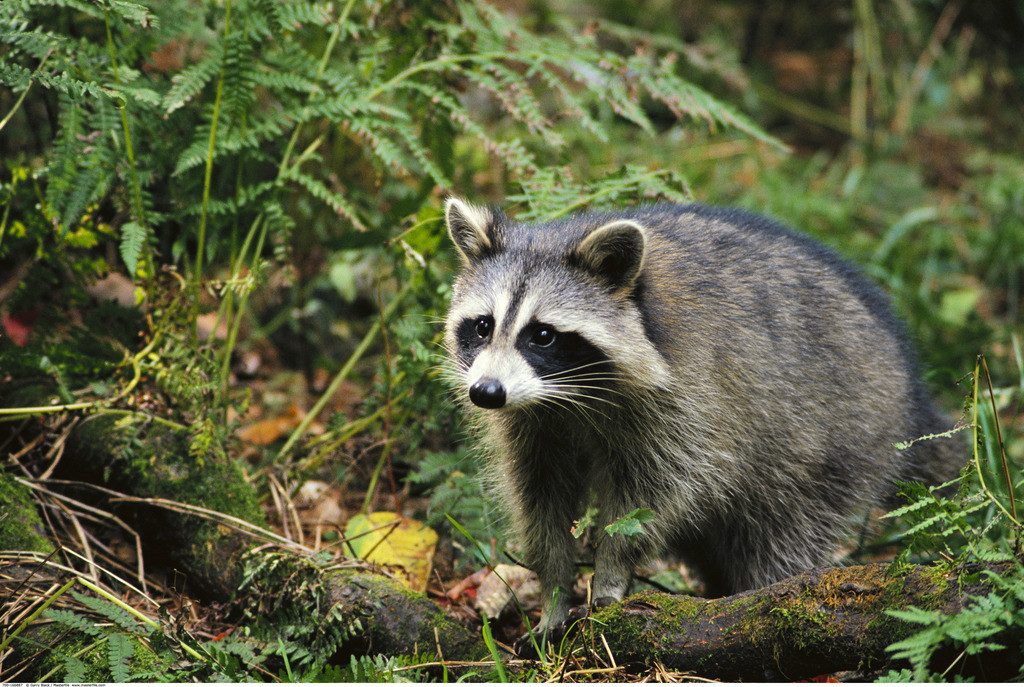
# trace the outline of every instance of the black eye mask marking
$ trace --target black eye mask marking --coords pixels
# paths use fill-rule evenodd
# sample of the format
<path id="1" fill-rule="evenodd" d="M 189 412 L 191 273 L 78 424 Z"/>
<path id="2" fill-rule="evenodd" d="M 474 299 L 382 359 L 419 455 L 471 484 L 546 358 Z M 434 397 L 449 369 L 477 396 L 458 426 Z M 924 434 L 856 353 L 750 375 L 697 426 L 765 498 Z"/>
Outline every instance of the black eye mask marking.
<path id="1" fill-rule="evenodd" d="M 457 351 L 455 351 L 455 357 L 464 364 L 469 364 L 476 356 L 481 348 L 489 343 L 494 329 L 494 322 L 493 317 L 486 315 L 473 318 L 467 318 L 461 321 L 456 330 Z"/>
<path id="2" fill-rule="evenodd" d="M 551 379 L 568 378 L 578 376 L 589 376 L 606 377 L 612 365 L 606 355 L 582 336 L 574 332 L 561 331 L 550 325 L 535 322 L 528 325 L 519 333 L 516 344 L 519 351 L 539 376 Z"/>

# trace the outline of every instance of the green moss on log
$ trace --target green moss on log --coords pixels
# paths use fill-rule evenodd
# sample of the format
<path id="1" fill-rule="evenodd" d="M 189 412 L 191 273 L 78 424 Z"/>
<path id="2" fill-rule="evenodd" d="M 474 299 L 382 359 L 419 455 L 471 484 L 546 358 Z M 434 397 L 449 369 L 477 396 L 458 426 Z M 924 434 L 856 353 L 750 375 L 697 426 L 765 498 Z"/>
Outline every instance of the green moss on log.
<path id="1" fill-rule="evenodd" d="M 67 445 L 73 458 L 62 461 L 62 469 L 73 474 L 61 475 L 105 485 L 109 488 L 140 498 L 160 498 L 196 506 L 233 516 L 259 526 L 265 525 L 254 491 L 237 464 L 216 451 L 198 458 L 190 455 L 188 429 L 166 423 L 149 421 L 140 416 L 108 413 L 85 418 L 72 433 Z M 191 580 L 202 593 L 218 598 L 228 598 L 237 585 L 241 570 L 238 559 L 250 543 L 229 528 L 198 516 L 176 512 L 155 505 L 130 503 L 120 507 L 141 533 L 147 545 L 147 555 L 164 552 L 172 564 L 187 571 Z"/>
<path id="2" fill-rule="evenodd" d="M 0 551 L 33 551 L 47 553 L 53 552 L 53 545 L 44 534 L 44 527 L 34 504 L 28 487 L 16 481 L 12 475 L 0 471 Z"/>
<path id="3" fill-rule="evenodd" d="M 360 654 L 409 655 L 431 651 L 451 660 L 478 660 L 488 658 L 489 653 L 480 633 L 458 623 L 440 607 L 421 593 L 413 591 L 398 581 L 384 576 L 363 571 L 341 570 L 329 574 L 325 580 L 329 603 L 349 621 L 359 620 L 363 633 L 345 646 L 348 653 Z"/>
<path id="4" fill-rule="evenodd" d="M 25 636 L 18 638 L 13 645 L 15 662 L 28 661 L 28 669 L 17 678 L 29 682 L 44 681 L 48 683 L 64 682 L 109 683 L 116 681 L 111 666 L 110 637 L 115 635 L 126 638 L 131 644 L 131 658 L 126 668 L 131 679 L 155 679 L 155 675 L 167 670 L 167 666 L 153 650 L 137 637 L 110 629 L 107 636 L 100 638 L 58 623 L 34 628 Z"/>

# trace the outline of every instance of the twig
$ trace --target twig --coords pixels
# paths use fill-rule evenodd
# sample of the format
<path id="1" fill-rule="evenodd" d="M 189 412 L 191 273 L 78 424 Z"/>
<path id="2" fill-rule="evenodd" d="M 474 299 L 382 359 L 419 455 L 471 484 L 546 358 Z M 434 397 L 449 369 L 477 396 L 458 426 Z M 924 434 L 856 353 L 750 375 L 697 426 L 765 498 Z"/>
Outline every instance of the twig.
<path id="1" fill-rule="evenodd" d="M 7 648 L 10 644 L 28 625 L 42 614 L 46 609 L 75 584 L 76 579 L 74 578 L 65 584 L 51 596 L 34 612 L 26 619 L 22 623 L 15 631 L 0 643 L 0 652 Z"/>
<path id="2" fill-rule="evenodd" d="M 135 543 L 136 555 L 138 568 L 136 573 L 142 585 L 142 593 L 148 597 L 148 590 L 145 578 L 145 571 L 141 540 L 140 536 L 137 531 L 118 517 L 110 513 L 86 504 L 67 496 L 50 490 L 33 480 L 26 480 L 16 477 L 15 479 L 29 488 L 61 501 L 71 504 L 86 513 L 91 513 L 97 518 L 111 521 L 133 536 Z"/>
<path id="3" fill-rule="evenodd" d="M 1011 505 L 1014 509 L 1014 513 L 1009 512 L 990 489 L 985 482 L 981 465 L 981 458 L 978 449 L 978 432 L 979 428 L 978 407 L 978 401 L 980 370 L 984 362 L 984 356 L 979 354 L 974 371 L 973 400 L 973 442 L 974 462 L 978 474 L 980 486 L 992 503 L 1008 517 L 1019 530 L 1022 526 L 1015 516 L 1016 511 L 1013 498 L 1012 483 L 1010 490 Z M 999 437 L 1001 456 L 1005 470 L 1005 453 L 1002 449 L 1002 440 L 998 428 L 998 415 L 994 419 Z M 995 408 L 993 395 L 991 407 Z M 987 365 L 985 367 L 987 373 Z"/>
<path id="4" fill-rule="evenodd" d="M 600 636 L 603 645 L 608 655 L 612 668 L 618 668 L 617 664 L 608 644 L 605 635 L 602 633 Z"/>
<path id="5" fill-rule="evenodd" d="M 912 109 L 920 94 L 932 65 L 939 56 L 939 48 L 951 30 L 953 23 L 962 8 L 962 0 L 953 0 L 946 4 L 931 34 L 928 44 L 922 52 L 916 64 L 908 86 L 898 104 L 890 129 L 896 134 L 901 135 L 905 133 L 908 126 Z"/>
<path id="6" fill-rule="evenodd" d="M 85 532 L 76 514 L 65 505 L 60 502 L 58 505 L 70 521 L 81 544 L 84 553 L 80 555 L 87 564 L 93 580 L 99 582 L 99 567 L 95 561 L 93 555 L 92 550 Z M 74 550 L 65 548 L 65 551 L 70 552 Z"/>
<path id="7" fill-rule="evenodd" d="M 71 432 L 81 419 L 80 417 L 75 417 L 68 423 L 67 423 L 61 436 L 55 440 L 53 445 L 44 458 L 52 460 L 48 468 L 39 476 L 38 480 L 45 480 L 49 478 L 59 463 L 64 451 L 65 443 Z"/>
<path id="8" fill-rule="evenodd" d="M 382 328 L 380 324 L 388 319 L 407 294 L 411 291 L 412 285 L 411 280 L 396 294 L 378 319 L 372 325 L 344 365 L 321 396 L 292 433 L 282 447 L 277 456 L 278 460 L 284 458 L 291 451 L 295 444 L 302 436 L 312 422 L 319 414 L 336 392 L 342 381 L 348 376 L 365 353 Z"/>

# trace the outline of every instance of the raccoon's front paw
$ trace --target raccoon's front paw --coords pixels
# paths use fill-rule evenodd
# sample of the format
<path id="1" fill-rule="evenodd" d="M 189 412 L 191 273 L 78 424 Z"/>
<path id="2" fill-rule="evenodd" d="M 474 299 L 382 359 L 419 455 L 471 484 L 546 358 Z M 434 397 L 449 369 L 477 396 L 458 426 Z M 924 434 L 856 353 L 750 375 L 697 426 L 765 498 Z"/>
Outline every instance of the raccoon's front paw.
<path id="1" fill-rule="evenodd" d="M 513 649 L 520 658 L 529 659 L 538 659 L 538 650 L 546 643 L 548 647 L 560 642 L 573 628 L 578 621 L 589 616 L 590 612 L 590 607 L 583 605 L 570 608 L 566 617 L 562 622 L 546 630 L 538 628 L 524 634 L 513 643 Z M 615 600 L 609 600 L 610 604 Z"/>
<path id="2" fill-rule="evenodd" d="M 533 660 L 537 659 L 545 638 L 545 633 L 541 630 L 533 630 L 527 632 L 514 641 L 512 648 L 516 655 L 523 659 L 529 660 Z"/>
<path id="3" fill-rule="evenodd" d="M 571 631 L 577 622 L 589 616 L 591 609 L 586 604 L 582 605 L 571 607 L 566 618 L 559 626 L 559 640 Z"/>

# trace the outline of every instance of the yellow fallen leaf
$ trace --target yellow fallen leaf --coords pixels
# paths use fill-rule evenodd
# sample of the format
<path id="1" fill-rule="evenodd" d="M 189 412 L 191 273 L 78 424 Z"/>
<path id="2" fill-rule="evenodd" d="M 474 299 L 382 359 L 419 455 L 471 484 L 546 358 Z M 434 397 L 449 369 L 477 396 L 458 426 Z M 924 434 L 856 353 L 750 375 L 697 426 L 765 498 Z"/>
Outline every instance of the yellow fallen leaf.
<path id="1" fill-rule="evenodd" d="M 356 515 L 348 521 L 345 530 L 348 547 L 355 557 L 384 566 L 398 567 L 402 570 L 410 587 L 417 591 L 425 591 L 438 537 L 436 532 L 419 521 L 389 512 L 376 512 L 369 515 Z"/>

